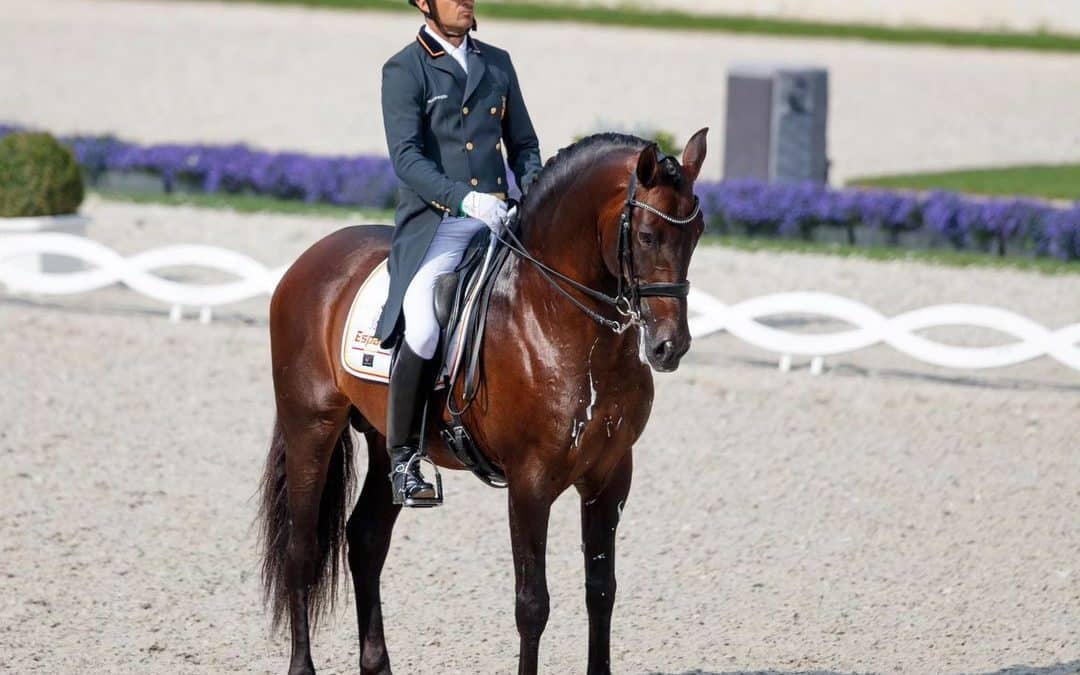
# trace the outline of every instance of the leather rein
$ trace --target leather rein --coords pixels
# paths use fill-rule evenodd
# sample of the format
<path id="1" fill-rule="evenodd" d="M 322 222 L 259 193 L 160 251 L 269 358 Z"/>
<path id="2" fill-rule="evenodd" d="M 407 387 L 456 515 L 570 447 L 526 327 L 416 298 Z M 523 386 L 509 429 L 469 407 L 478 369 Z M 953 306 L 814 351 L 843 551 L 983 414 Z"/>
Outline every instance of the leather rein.
<path id="1" fill-rule="evenodd" d="M 636 199 L 637 177 L 635 171 L 630 178 L 628 192 L 620 219 L 617 255 L 620 271 L 616 296 L 611 296 L 584 285 L 548 266 L 531 255 L 511 228 L 505 231 L 511 241 L 495 236 L 518 256 L 534 264 L 544 277 L 559 292 L 593 320 L 617 334 L 621 334 L 631 326 L 641 324 L 641 298 L 648 297 L 686 298 L 689 292 L 690 281 L 672 282 L 642 283 L 636 274 L 631 240 L 633 210 L 637 208 L 647 211 L 674 225 L 684 226 L 694 221 L 701 212 L 700 201 L 695 194 L 693 209 L 689 216 L 682 218 L 667 214 L 650 205 Z M 624 318 L 620 320 L 606 318 L 581 302 L 560 285 L 558 279 L 584 294 L 600 302 L 613 307 Z"/>

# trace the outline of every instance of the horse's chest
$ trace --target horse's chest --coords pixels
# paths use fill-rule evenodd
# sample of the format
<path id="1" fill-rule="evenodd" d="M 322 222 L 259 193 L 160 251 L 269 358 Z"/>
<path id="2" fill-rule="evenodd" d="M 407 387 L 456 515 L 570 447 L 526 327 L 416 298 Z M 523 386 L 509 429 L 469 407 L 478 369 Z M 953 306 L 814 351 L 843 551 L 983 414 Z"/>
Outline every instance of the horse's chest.
<path id="1" fill-rule="evenodd" d="M 627 382 L 619 382 L 598 373 L 587 373 L 576 388 L 569 392 L 561 417 L 564 447 L 580 462 L 590 464 L 596 461 L 598 455 L 607 454 L 613 447 L 630 445 L 639 435 L 647 420 L 651 394 L 639 387 L 627 386 Z"/>

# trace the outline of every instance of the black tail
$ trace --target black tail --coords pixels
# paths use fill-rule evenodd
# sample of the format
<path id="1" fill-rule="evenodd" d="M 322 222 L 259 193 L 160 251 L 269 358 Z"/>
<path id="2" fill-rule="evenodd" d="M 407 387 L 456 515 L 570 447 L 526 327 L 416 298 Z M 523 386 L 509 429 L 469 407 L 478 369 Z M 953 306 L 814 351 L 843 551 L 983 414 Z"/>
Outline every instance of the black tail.
<path id="1" fill-rule="evenodd" d="M 309 591 L 309 613 L 313 627 L 324 610 L 332 608 L 336 595 L 338 572 L 345 542 L 346 524 L 355 481 L 353 473 L 353 446 L 350 429 L 347 425 L 342 432 L 332 454 L 320 505 L 317 529 L 317 543 L 316 572 Z M 287 560 L 290 532 L 290 518 L 288 506 L 285 461 L 287 449 L 280 422 L 275 420 L 274 430 L 261 485 L 261 506 L 260 510 L 262 563 L 265 603 L 271 612 L 273 629 L 277 631 L 288 611 L 288 591 L 286 583 Z"/>

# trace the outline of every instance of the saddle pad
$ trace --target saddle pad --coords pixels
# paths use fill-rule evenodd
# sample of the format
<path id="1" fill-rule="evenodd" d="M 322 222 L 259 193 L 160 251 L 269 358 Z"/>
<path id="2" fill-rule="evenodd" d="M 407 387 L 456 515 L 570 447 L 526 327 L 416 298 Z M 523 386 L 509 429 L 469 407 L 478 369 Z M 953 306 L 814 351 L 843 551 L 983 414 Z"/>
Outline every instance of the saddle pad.
<path id="1" fill-rule="evenodd" d="M 388 384 L 393 350 L 381 348 L 379 339 L 375 335 L 378 321 L 389 292 L 389 280 L 388 262 L 384 260 L 374 268 L 357 291 L 346 320 L 342 343 L 342 364 L 346 371 L 362 379 Z M 454 354 L 457 350 L 458 330 L 449 338 L 447 353 Z M 445 388 L 444 377 L 450 373 L 444 364 L 434 390 Z"/>
<path id="2" fill-rule="evenodd" d="M 383 260 L 371 273 L 358 290 L 348 315 L 342 340 L 342 365 L 350 373 L 362 379 L 384 383 L 388 383 L 392 354 L 392 350 L 380 347 L 380 341 L 375 336 L 377 324 L 388 295 L 390 281 L 387 261 Z"/>

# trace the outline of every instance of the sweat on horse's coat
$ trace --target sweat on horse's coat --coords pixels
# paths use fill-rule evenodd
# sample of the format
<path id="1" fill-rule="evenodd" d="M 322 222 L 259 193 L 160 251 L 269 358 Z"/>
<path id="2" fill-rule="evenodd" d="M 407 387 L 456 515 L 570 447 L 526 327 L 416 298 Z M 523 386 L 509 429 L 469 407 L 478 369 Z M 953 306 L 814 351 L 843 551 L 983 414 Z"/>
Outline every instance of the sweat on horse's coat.
<path id="1" fill-rule="evenodd" d="M 526 259 L 513 257 L 500 267 L 492 290 L 476 400 L 463 416 L 481 451 L 507 478 L 519 638 L 519 675 L 537 673 L 539 642 L 550 612 L 544 565 L 550 505 L 571 486 L 580 492 L 589 632 L 588 673 L 610 673 L 610 623 L 615 591 L 614 564 L 615 532 L 632 479 L 632 447 L 648 421 L 653 395 L 652 372 L 637 357 L 642 350 L 650 366 L 661 371 L 674 370 L 690 345 L 685 297 L 642 297 L 640 322 L 619 333 L 598 322 L 552 288 L 553 281 Z M 386 227 L 350 227 L 330 235 L 307 250 L 284 275 L 271 300 L 270 327 L 277 421 L 262 488 L 264 585 L 276 618 L 288 615 L 293 647 L 289 675 L 313 674 L 309 622 L 331 597 L 346 538 L 359 624 L 361 673 L 390 674 L 379 594 L 379 581 L 399 507 L 392 505 L 385 442 L 386 386 L 351 376 L 339 363 L 342 331 L 353 295 L 370 270 L 387 257 L 392 231 Z M 648 230 L 655 235 L 648 244 L 631 236 L 633 284 L 684 284 L 689 262 L 704 226 L 691 189 L 706 155 L 704 129 L 688 141 L 677 181 L 670 166 L 662 167 L 654 145 L 632 137 L 609 135 L 588 138 L 551 160 L 522 205 L 521 241 L 531 256 L 583 285 L 610 296 L 626 273 L 616 252 L 631 176 L 637 183 L 636 199 L 650 207 L 631 211 L 630 233 Z M 360 499 L 345 522 L 353 479 L 350 425 L 364 433 L 368 446 L 368 470 Z M 464 468 L 439 442 L 435 424 L 427 424 L 430 458 L 443 468 Z M 429 412 L 443 411 L 448 396 L 461 397 L 463 382 L 448 391 L 433 393 Z M 609 316 L 616 312 L 576 290 L 570 290 Z M 604 429 L 587 423 L 604 413 Z M 674 225 L 668 216 L 687 220 Z"/>

